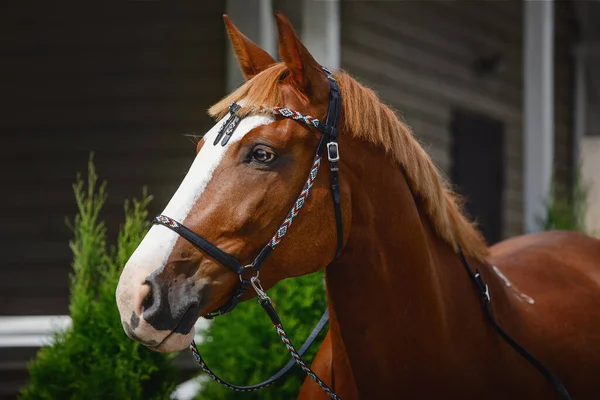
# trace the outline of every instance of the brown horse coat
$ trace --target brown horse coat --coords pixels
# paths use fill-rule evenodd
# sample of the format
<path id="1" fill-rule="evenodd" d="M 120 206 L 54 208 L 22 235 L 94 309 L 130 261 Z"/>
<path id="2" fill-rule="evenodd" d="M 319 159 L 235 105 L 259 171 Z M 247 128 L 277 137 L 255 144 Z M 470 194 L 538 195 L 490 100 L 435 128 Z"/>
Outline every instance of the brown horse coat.
<path id="1" fill-rule="evenodd" d="M 546 232 L 507 240 L 492 247 L 488 262 L 479 266 L 490 287 L 494 314 L 503 327 L 562 380 L 573 399 L 597 399 L 600 386 L 597 374 L 600 370 L 600 311 L 598 307 L 600 300 L 600 241 L 581 234 L 570 232 Z M 402 336 L 420 335 L 429 336 L 435 349 L 445 343 L 453 348 L 465 344 L 462 360 L 456 365 L 452 359 L 429 361 L 419 348 L 408 345 L 399 357 L 409 365 L 429 371 L 420 379 L 402 374 L 397 375 L 393 390 L 379 392 L 379 398 L 429 398 L 436 395 L 441 398 L 532 399 L 560 398 L 538 372 L 497 336 L 483 321 L 480 332 L 470 328 L 473 324 L 468 324 L 444 339 L 420 326 L 408 323 Z M 344 355 L 334 354 L 331 344 L 330 331 L 312 365 L 314 371 L 335 389 L 345 380 L 354 381 L 353 373 L 363 374 L 366 380 L 373 378 L 373 371 L 359 366 L 355 369 L 349 368 Z M 308 399 L 324 398 L 321 390 L 308 379 L 301 390 L 299 398 Z M 370 390 L 365 388 L 365 392 L 354 389 L 344 398 L 370 398 Z M 482 320 L 482 310 L 474 309 L 467 319 Z M 455 265 L 455 275 L 466 282 L 466 275 L 459 265 Z M 451 378 L 443 385 L 436 381 L 443 377 L 431 377 L 431 372 Z M 479 304 L 479 300 L 467 293 L 457 297 L 468 297 L 473 304 Z M 473 353 L 483 353 L 478 362 L 464 362 L 474 357 Z M 370 347 L 372 352 L 383 351 L 387 344 Z M 486 338 L 486 346 L 475 345 L 483 334 Z M 466 374 L 465 379 L 458 380 L 456 374 Z M 340 367 L 333 368 L 335 358 Z M 467 284 L 466 291 L 474 292 Z M 377 312 L 370 314 L 377 320 Z"/>

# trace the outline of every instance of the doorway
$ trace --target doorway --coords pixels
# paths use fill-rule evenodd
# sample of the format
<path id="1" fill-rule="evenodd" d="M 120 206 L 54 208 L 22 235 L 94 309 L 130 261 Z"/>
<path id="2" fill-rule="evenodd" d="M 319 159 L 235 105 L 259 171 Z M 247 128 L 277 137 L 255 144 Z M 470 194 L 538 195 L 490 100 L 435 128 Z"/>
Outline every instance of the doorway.
<path id="1" fill-rule="evenodd" d="M 472 218 L 476 220 L 479 228 L 490 245 L 502 239 L 504 176 L 505 167 L 504 162 L 504 132 L 505 128 L 503 123 L 488 116 L 479 114 L 464 110 L 458 110 L 453 113 L 451 128 L 453 138 L 452 155 L 453 164 L 451 172 L 452 183 L 457 186 L 459 193 L 464 197 L 466 209 Z"/>

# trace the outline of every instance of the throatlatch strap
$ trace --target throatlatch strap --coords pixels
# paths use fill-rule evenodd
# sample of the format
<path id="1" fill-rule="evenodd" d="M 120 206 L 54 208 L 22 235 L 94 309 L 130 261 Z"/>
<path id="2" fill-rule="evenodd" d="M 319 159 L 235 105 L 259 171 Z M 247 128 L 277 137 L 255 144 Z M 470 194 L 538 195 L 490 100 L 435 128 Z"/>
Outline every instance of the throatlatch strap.
<path id="1" fill-rule="evenodd" d="M 341 96 L 338 85 L 329 71 L 325 69 L 330 86 L 330 98 L 329 107 L 326 120 L 326 126 L 329 130 L 328 137 L 327 150 L 330 172 L 330 183 L 336 224 L 337 238 L 337 245 L 334 260 L 338 259 L 341 253 L 343 246 L 343 226 L 341 210 L 341 199 L 339 181 L 339 168 L 338 164 L 340 157 L 338 142 L 337 143 L 339 119 L 341 114 Z"/>
<path id="2" fill-rule="evenodd" d="M 468 274 L 483 302 L 484 313 L 497 334 L 498 334 L 525 359 L 537 369 L 560 394 L 566 400 L 571 400 L 571 396 L 561 381 L 546 367 L 536 358 L 510 336 L 497 322 L 492 314 L 490 306 L 491 298 L 488 287 L 483 279 L 479 270 L 473 273 L 464 254 L 459 244 L 458 247 L 461 260 Z"/>

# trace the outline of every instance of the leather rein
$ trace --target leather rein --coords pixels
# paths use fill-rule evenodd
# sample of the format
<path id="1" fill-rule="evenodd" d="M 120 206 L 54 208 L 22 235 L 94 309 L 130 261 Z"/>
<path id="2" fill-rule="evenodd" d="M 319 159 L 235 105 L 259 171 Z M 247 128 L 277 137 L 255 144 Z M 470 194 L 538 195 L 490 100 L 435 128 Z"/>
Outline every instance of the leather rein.
<path id="1" fill-rule="evenodd" d="M 306 183 L 285 219 L 274 235 L 258 254 L 252 263 L 245 265 L 236 258 L 220 249 L 209 241 L 168 216 L 158 215 L 152 223 L 162 225 L 174 231 L 202 251 L 237 274 L 239 281 L 230 299 L 222 306 L 203 317 L 209 319 L 231 312 L 241 301 L 242 297 L 251 286 L 256 293 L 259 304 L 263 307 L 292 358 L 283 368 L 266 380 L 255 385 L 241 386 L 231 384 L 218 377 L 206 364 L 200 354 L 194 341 L 189 346 L 195 359 L 205 373 L 212 379 L 226 387 L 238 391 L 254 391 L 270 385 L 288 373 L 296 363 L 331 399 L 342 399 L 314 373 L 302 359 L 303 355 L 326 325 L 329 318 L 327 309 L 301 348 L 297 351 L 285 331 L 281 321 L 272 304 L 271 300 L 263 289 L 259 279 L 259 271 L 267 258 L 287 233 L 293 221 L 306 201 L 318 173 L 322 158 L 321 153 L 326 147 L 330 174 L 330 184 L 337 230 L 337 246 L 334 261 L 340 256 L 343 246 L 343 227 L 340 201 L 339 170 L 338 125 L 341 112 L 341 94 L 337 83 L 329 70 L 322 67 L 330 86 L 329 104 L 325 124 L 315 118 L 284 107 L 273 107 L 267 111 L 276 116 L 292 119 L 318 130 L 322 133 Z M 478 270 L 473 273 L 459 244 L 459 253 L 461 260 L 483 303 L 484 313 L 494 329 L 500 336 L 539 371 L 555 388 L 565 400 L 572 400 L 562 383 L 539 361 L 504 331 L 495 320 L 491 312 L 490 305 L 491 299 L 488 287 Z M 240 107 L 234 102 L 230 107 L 229 117 L 221 127 L 213 144 L 226 145 L 241 120 L 236 113 Z"/>

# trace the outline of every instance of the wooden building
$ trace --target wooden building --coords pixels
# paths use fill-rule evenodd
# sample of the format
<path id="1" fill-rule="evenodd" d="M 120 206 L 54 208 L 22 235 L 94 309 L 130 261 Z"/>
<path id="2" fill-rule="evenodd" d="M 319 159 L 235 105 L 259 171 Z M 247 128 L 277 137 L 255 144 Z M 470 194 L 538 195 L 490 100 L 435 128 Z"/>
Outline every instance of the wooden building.
<path id="1" fill-rule="evenodd" d="M 471 202 L 470 210 L 478 219 L 487 218 L 483 226 L 487 239 L 492 242 L 524 232 L 523 197 L 523 171 L 524 165 L 523 134 L 523 5 L 519 2 L 424 2 L 410 1 L 406 2 L 351 2 L 342 6 L 342 65 L 379 93 L 382 98 L 402 114 L 438 165 Z M 568 3 L 558 2 L 556 6 L 555 67 L 555 119 L 554 166 L 557 180 L 568 186 L 572 165 L 572 47 L 574 39 L 573 19 Z"/>
<path id="2" fill-rule="evenodd" d="M 175 191 L 194 157 L 194 146 L 185 134 L 205 132 L 213 123 L 204 110 L 225 93 L 225 33 L 222 21 L 223 7 L 221 1 L 110 1 L 84 2 L 67 0 L 59 2 L 6 2 L 0 15 L 1 44 L 0 85 L 4 99 L 1 119 L 0 173 L 3 189 L 0 201 L 5 211 L 0 228 L 0 245 L 2 249 L 0 289 L 0 398 L 11 398 L 26 379 L 25 364 L 36 353 L 35 343 L 43 329 L 30 331 L 26 322 L 11 329 L 9 316 L 68 315 L 68 287 L 72 256 L 69 247 L 70 233 L 65 224 L 65 217 L 73 219 L 76 211 L 72 187 L 78 171 L 86 174 L 89 154 L 93 150 L 99 176 L 108 182 L 108 201 L 103 215 L 113 236 L 123 218 L 123 199 L 140 195 L 144 184 L 154 196 L 150 211 L 157 214 Z"/>
<path id="3" fill-rule="evenodd" d="M 581 176 L 583 187 L 587 192 L 586 225 L 588 232 L 600 237 L 600 25 L 597 17 L 600 13 L 600 2 L 577 2 L 575 9 L 580 22 L 581 40 L 575 48 L 575 107 L 576 111 L 574 136 L 580 138 L 580 148 L 576 148 L 576 154 L 580 154 Z"/>
<path id="4" fill-rule="evenodd" d="M 225 35 L 221 17 L 223 10 L 219 2 L 132 2 L 36 2 L 35 8 L 19 2 L 11 3 L 4 15 L 10 31 L 3 35 L 2 88 L 6 99 L 2 121 L 3 141 L 0 172 L 5 190 L 2 200 L 7 211 L 0 232 L 4 256 L 0 262 L 10 278 L 0 282 L 0 315 L 45 314 L 65 314 L 67 310 L 67 275 L 70 269 L 71 254 L 68 245 L 70 234 L 65 224 L 65 217 L 74 217 L 75 207 L 72 185 L 78 171 L 86 173 L 89 154 L 93 150 L 99 176 L 108 181 L 109 196 L 105 216 L 113 233 L 123 215 L 123 199 L 140 195 L 144 184 L 155 197 L 152 206 L 153 212 L 162 209 L 179 184 L 194 155 L 194 148 L 186 134 L 203 132 L 213 124 L 204 110 L 225 93 Z"/>
<path id="5" fill-rule="evenodd" d="M 99 176 L 107 180 L 109 197 L 104 216 L 113 235 L 122 217 L 123 200 L 140 194 L 144 184 L 155 197 L 150 212 L 160 212 L 177 187 L 194 157 L 194 147 L 186 134 L 203 133 L 213 124 L 204 110 L 228 91 L 238 78 L 228 47 L 221 16 L 226 10 L 242 30 L 273 53 L 275 48 L 271 10 L 277 8 L 290 17 L 308 46 L 323 64 L 346 69 L 374 90 L 406 120 L 441 169 L 469 199 L 469 210 L 482 222 L 487 239 L 492 242 L 525 232 L 524 200 L 527 159 L 524 144 L 524 38 L 527 25 L 524 5 L 519 1 L 446 2 L 390 1 L 331 2 L 274 0 L 189 1 L 15 2 L 5 4 L 2 20 L 0 79 L 4 98 L 0 160 L 5 214 L 0 225 L 1 267 L 4 278 L 0 280 L 0 316 L 68 314 L 68 277 L 71 259 L 65 217 L 74 217 L 75 205 L 71 186 L 78 171 L 85 172 L 89 153 L 93 150 Z M 555 3 L 553 22 L 554 113 L 553 170 L 557 180 L 567 187 L 571 184 L 573 164 L 573 48 L 578 32 L 571 1 Z M 14 382 L 23 379 L 24 358 L 35 351 L 0 348 L 0 396 L 14 392 Z"/>

